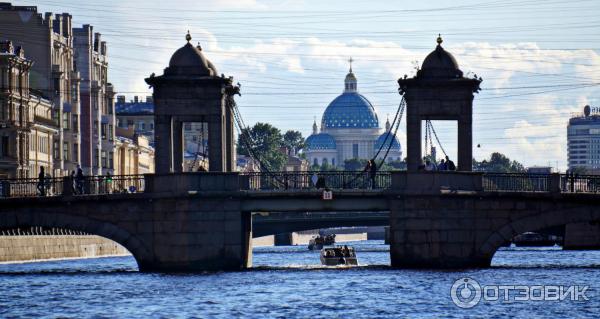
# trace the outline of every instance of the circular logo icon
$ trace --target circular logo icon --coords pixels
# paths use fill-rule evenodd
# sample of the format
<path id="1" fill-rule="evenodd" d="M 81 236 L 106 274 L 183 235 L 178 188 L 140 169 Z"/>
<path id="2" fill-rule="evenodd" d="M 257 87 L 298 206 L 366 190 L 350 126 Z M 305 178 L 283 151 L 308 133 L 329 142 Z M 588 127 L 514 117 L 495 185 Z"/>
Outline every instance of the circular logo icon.
<path id="1" fill-rule="evenodd" d="M 452 300 L 456 306 L 466 309 L 471 308 L 478 304 L 481 299 L 482 295 L 482 290 L 480 284 L 476 280 L 466 277 L 455 281 L 451 288 L 451 296 Z"/>

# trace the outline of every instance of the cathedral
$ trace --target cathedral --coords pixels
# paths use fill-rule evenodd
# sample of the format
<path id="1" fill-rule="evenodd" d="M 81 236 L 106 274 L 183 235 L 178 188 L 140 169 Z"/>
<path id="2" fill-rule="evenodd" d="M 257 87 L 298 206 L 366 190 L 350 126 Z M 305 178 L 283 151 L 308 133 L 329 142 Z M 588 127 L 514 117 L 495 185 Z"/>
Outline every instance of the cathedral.
<path id="1" fill-rule="evenodd" d="M 334 99 L 328 106 L 323 114 L 321 122 L 320 130 L 315 120 L 312 133 L 306 140 L 305 153 L 311 165 L 329 165 L 343 167 L 345 159 L 369 159 L 373 158 L 382 145 L 386 144 L 377 157 L 382 159 L 391 143 L 391 146 L 386 161 L 402 160 L 401 146 L 397 138 L 393 136 L 392 129 L 388 119 L 384 133 L 380 127 L 377 114 L 374 107 L 367 98 L 358 92 L 357 79 L 351 68 L 345 78 L 345 87 L 343 93 Z"/>

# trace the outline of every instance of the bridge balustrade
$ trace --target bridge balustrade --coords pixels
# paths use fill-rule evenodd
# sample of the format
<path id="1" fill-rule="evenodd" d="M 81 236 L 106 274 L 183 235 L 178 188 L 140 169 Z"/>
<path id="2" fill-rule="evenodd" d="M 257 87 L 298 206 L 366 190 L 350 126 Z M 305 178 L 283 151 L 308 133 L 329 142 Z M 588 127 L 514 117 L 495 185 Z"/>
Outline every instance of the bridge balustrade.
<path id="1" fill-rule="evenodd" d="M 552 174 L 538 174 L 516 173 L 485 173 L 483 176 L 483 187 L 484 191 L 494 192 L 495 191 L 520 192 L 551 192 L 551 182 Z"/>
<path id="2" fill-rule="evenodd" d="M 16 197 L 100 195 L 126 193 L 155 192 L 165 188 L 172 190 L 174 184 L 189 190 L 210 190 L 214 188 L 233 190 L 278 191 L 294 191 L 324 189 L 343 190 L 391 189 L 394 179 L 395 190 L 411 192 L 438 192 L 442 189 L 491 192 L 529 192 L 596 193 L 600 192 L 600 175 L 544 174 L 512 173 L 413 172 L 377 172 L 374 184 L 369 173 L 352 171 L 331 171 L 327 172 L 290 172 L 244 173 L 239 174 L 239 180 L 237 173 L 229 173 L 227 178 L 221 173 L 197 173 L 197 178 L 180 173 L 188 177 L 189 183 L 184 185 L 179 182 L 180 177 L 172 174 L 167 176 L 169 181 L 161 179 L 160 184 L 166 185 L 145 185 L 157 175 L 87 176 L 82 180 L 69 177 L 53 177 L 44 179 L 43 187 L 36 178 L 14 179 L 0 179 L 0 198 Z"/>
<path id="3" fill-rule="evenodd" d="M 241 175 L 249 177 L 249 190 L 307 190 L 320 188 L 325 189 L 389 189 L 391 186 L 391 172 L 378 172 L 373 180 L 369 174 L 365 172 L 347 171 L 322 171 L 320 172 L 284 172 L 252 173 L 244 173 Z"/>
<path id="4" fill-rule="evenodd" d="M 143 175 L 119 175 L 115 176 L 87 176 L 82 179 L 67 177 L 49 177 L 44 179 L 43 184 L 36 178 L 12 179 L 6 179 L 0 180 L 0 198 L 15 197 L 61 196 L 68 195 L 94 195 L 124 193 L 134 193 L 143 192 L 145 188 L 145 181 Z"/>

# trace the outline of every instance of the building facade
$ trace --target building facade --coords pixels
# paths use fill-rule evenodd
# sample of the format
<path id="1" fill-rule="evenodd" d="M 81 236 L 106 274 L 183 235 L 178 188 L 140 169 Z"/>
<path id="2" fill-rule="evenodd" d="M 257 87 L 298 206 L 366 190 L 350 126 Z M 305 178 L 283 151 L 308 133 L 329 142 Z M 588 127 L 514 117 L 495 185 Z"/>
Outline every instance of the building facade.
<path id="1" fill-rule="evenodd" d="M 93 31 L 93 27 L 89 25 L 83 25 L 82 27 L 73 29 L 75 58 L 75 63 L 81 76 L 80 92 L 81 100 L 81 140 L 82 144 L 81 151 L 81 164 L 84 171 L 93 174 L 100 174 L 113 173 L 115 132 L 114 88 L 108 81 L 108 65 L 107 46 L 105 41 L 101 41 L 101 34 Z"/>
<path id="2" fill-rule="evenodd" d="M 58 135 L 58 124 L 53 117 L 53 111 L 51 102 L 43 97 L 31 93 L 29 81 L 30 77 L 30 72 L 33 62 L 26 59 L 24 49 L 20 47 L 15 48 L 11 41 L 0 41 L 0 178 L 35 178 L 39 172 L 40 166 L 43 166 L 46 173 L 51 173 L 55 167 L 54 154 L 55 141 Z"/>
<path id="3" fill-rule="evenodd" d="M 600 108 L 585 105 L 583 114 L 579 114 L 571 117 L 567 128 L 568 164 L 569 170 L 583 169 L 591 173 L 596 173 L 600 172 Z"/>
<path id="4" fill-rule="evenodd" d="M 58 131 L 53 141 L 53 160 L 54 166 L 50 173 L 55 176 L 60 176 L 75 168 L 79 160 L 78 156 L 80 144 L 79 126 L 77 124 L 79 116 L 79 76 L 74 67 L 73 58 L 73 38 L 71 22 L 71 16 L 67 13 L 58 14 L 46 13 L 42 16 L 34 6 L 13 6 L 9 3 L 0 3 L 0 39 L 12 41 L 15 46 L 19 46 L 27 50 L 27 58 L 34 62 L 30 72 L 30 87 L 41 97 L 52 102 L 52 117 L 58 124 Z"/>
<path id="5" fill-rule="evenodd" d="M 142 135 L 135 134 L 133 130 L 124 129 L 120 128 L 116 128 L 116 134 L 114 154 L 114 162 L 112 166 L 114 167 L 114 175 L 133 175 L 154 173 L 154 149 L 150 146 L 147 138 Z"/>
<path id="6" fill-rule="evenodd" d="M 133 100 L 126 102 L 125 96 L 119 95 L 115 106 L 116 122 L 118 127 L 124 129 L 133 129 L 136 134 L 145 136 L 148 140 L 150 145 L 154 145 L 154 104 L 151 96 L 147 96 L 144 101 L 141 97 L 135 96 Z M 206 166 L 206 161 L 208 157 L 208 125 L 201 122 L 189 122 L 183 124 L 184 148 L 184 171 L 197 171 L 200 166 Z"/>
<path id="7" fill-rule="evenodd" d="M 398 139 L 391 134 L 391 125 L 387 121 L 385 133 L 381 130 L 375 109 L 369 100 L 358 92 L 357 80 L 350 66 L 349 73 L 345 76 L 345 90 L 329 104 L 322 117 L 320 131 L 315 120 L 313 127 L 313 133 L 307 138 L 305 152 L 309 161 L 310 165 L 321 165 L 343 166 L 345 161 L 349 159 L 372 159 L 383 144 L 383 151 L 378 154 L 378 159 L 383 157 L 387 148 L 391 147 L 386 160 L 390 161 L 401 160 L 402 152 Z"/>

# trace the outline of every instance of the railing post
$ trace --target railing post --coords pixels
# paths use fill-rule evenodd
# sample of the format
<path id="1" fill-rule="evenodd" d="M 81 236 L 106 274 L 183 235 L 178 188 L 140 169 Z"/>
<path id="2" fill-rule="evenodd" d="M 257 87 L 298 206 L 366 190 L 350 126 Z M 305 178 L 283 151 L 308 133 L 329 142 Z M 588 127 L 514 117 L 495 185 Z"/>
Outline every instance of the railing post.
<path id="1" fill-rule="evenodd" d="M 553 173 L 550 175 L 549 188 L 549 192 L 552 193 L 561 193 L 561 175 L 558 173 Z"/>
<path id="2" fill-rule="evenodd" d="M 69 176 L 67 176 L 63 178 L 62 183 L 62 195 L 65 196 L 72 196 L 73 194 L 73 178 Z"/>
<path id="3" fill-rule="evenodd" d="M 144 193 L 150 193 L 154 192 L 154 180 L 155 174 L 144 174 Z"/>

